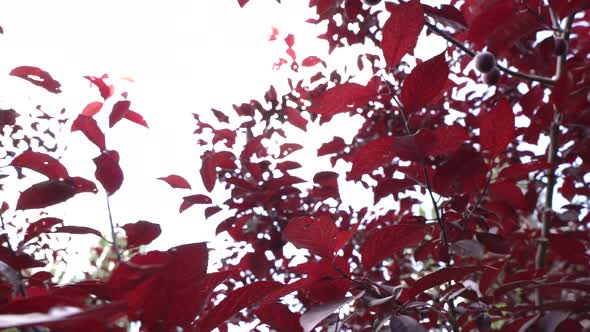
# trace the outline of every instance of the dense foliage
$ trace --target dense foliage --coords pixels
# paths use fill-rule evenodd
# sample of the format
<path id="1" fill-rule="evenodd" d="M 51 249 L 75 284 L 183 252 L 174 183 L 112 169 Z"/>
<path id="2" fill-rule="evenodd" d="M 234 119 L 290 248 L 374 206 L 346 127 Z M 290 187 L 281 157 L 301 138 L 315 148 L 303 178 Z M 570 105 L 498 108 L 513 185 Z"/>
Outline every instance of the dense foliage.
<path id="1" fill-rule="evenodd" d="M 56 233 L 104 235 L 88 227 L 65 225 L 62 220 L 45 214 L 34 220 L 23 217 L 23 210 L 45 209 L 83 193 L 103 191 L 111 199 L 124 182 L 117 151 L 108 149 L 104 132 L 95 118 L 108 111 L 109 128 L 124 120 L 148 127 L 142 116 L 134 111 L 126 93 L 116 92 L 105 77 L 85 77 L 98 89 L 102 101 L 93 101 L 74 119 L 54 119 L 39 109 L 26 115 L 12 109 L 0 110 L 3 166 L 0 177 L 26 182 L 23 167 L 44 176 L 15 198 L 2 203 L 2 228 L 14 227 L 17 233 L 4 231 L 0 251 L 0 327 L 34 331 L 127 331 L 130 322 L 139 322 L 141 331 L 226 331 L 231 324 L 253 323 L 258 330 L 297 331 L 425 331 L 431 329 L 455 331 L 581 331 L 590 328 L 589 196 L 590 130 L 590 0 L 464 0 L 434 7 L 417 1 L 310 0 L 318 14 L 308 22 L 325 27 L 324 38 L 330 51 L 355 45 L 368 46 L 347 65 L 357 69 L 328 71 L 331 58 L 309 55 L 298 61 L 294 35 L 286 35 L 287 56 L 275 65 L 293 73 L 284 94 L 272 87 L 259 99 L 235 105 L 233 111 L 212 109 L 213 122 L 194 114 L 202 162 L 198 169 L 207 192 L 224 185 L 229 199 L 219 203 L 203 192 L 184 197 L 180 212 L 196 204 L 206 204 L 206 219 L 222 211 L 231 215 L 217 226 L 217 234 L 227 232 L 235 242 L 217 271 L 211 272 L 206 243 L 187 244 L 164 251 L 141 251 L 161 233 L 160 225 L 145 221 L 121 225 L 119 232 L 111 220 L 112 233 L 103 249 L 110 252 L 104 271 L 79 282 L 58 286 L 46 259 L 59 257 L 61 251 L 48 245 Z M 346 174 L 324 169 L 308 180 L 295 175 L 306 163 L 291 156 L 303 146 L 284 133 L 285 125 L 305 132 L 310 124 L 324 126 L 335 119 L 363 122 L 351 140 L 326 131 L 316 157 L 329 159 L 332 165 L 349 165 Z M 95 179 L 73 176 L 53 155 L 58 146 L 53 130 L 65 123 L 97 146 Z M 343 201 L 338 187 L 346 181 L 359 183 L 374 194 L 374 205 L 355 210 Z M 9 73 L 53 93 L 61 93 L 60 84 L 41 68 L 22 66 Z M 446 51 L 423 61 L 412 56 L 422 32 L 442 37 L 449 43 Z M 160 178 L 174 188 L 192 188 L 180 174 Z M 317 70 L 317 74 L 302 78 L 299 66 Z M 570 204 L 555 207 L 556 196 Z"/>

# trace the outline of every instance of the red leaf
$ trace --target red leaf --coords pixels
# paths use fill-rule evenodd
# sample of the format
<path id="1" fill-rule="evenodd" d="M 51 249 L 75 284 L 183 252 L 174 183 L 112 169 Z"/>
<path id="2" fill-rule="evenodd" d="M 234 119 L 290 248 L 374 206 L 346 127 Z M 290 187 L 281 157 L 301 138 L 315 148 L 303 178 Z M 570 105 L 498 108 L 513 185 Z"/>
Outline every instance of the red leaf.
<path id="1" fill-rule="evenodd" d="M 130 110 L 130 101 L 126 100 L 122 100 L 124 101 L 119 101 L 114 104 L 112 110 L 112 111 L 109 116 L 109 127 L 111 128 L 118 122 L 122 119 L 126 117 L 127 114 Z"/>
<path id="2" fill-rule="evenodd" d="M 403 82 L 403 87 L 401 93 L 401 100 L 407 112 L 413 112 L 436 101 L 444 90 L 448 79 L 449 72 L 449 68 L 445 58 L 445 50 L 442 53 L 428 60 L 417 65 Z"/>
<path id="3" fill-rule="evenodd" d="M 249 1 L 250 0 L 238 0 L 238 3 L 242 9 Z"/>
<path id="4" fill-rule="evenodd" d="M 54 80 L 48 72 L 44 71 L 39 68 L 30 66 L 21 66 L 13 69 L 10 73 L 11 76 L 15 76 L 23 79 L 28 81 L 33 84 L 41 87 L 52 93 L 59 93 L 62 91 L 60 89 L 61 85 L 58 81 Z"/>
<path id="5" fill-rule="evenodd" d="M 66 180 L 66 182 L 72 184 L 77 188 L 78 192 L 78 193 L 85 192 L 90 192 L 94 193 L 98 192 L 98 191 L 95 184 L 91 181 L 80 177 L 71 177 Z"/>
<path id="6" fill-rule="evenodd" d="M 431 145 L 429 156 L 437 156 L 449 153 L 455 152 L 458 148 L 462 146 L 465 141 L 469 138 L 465 128 L 457 124 L 449 126 L 443 126 L 436 128 L 433 132 L 434 136 L 434 140 Z"/>
<path id="7" fill-rule="evenodd" d="M 72 124 L 71 131 L 81 130 L 84 135 L 102 151 L 106 150 L 106 145 L 104 133 L 102 132 L 97 123 L 93 118 L 80 114 Z"/>
<path id="8" fill-rule="evenodd" d="M 399 224 L 376 230 L 371 233 L 367 239 L 361 250 L 362 262 L 366 271 L 383 260 L 396 254 L 404 249 L 413 247 L 418 243 L 423 240 L 425 235 L 431 231 L 431 227 L 421 224 Z"/>
<path id="9" fill-rule="evenodd" d="M 552 165 L 544 161 L 534 161 L 529 163 L 521 164 L 514 164 L 510 166 L 505 168 L 500 172 L 499 177 L 505 178 L 511 180 L 518 181 L 516 180 L 528 179 L 529 173 L 549 169 Z"/>
<path id="10" fill-rule="evenodd" d="M 170 175 L 166 177 L 157 178 L 160 180 L 162 180 L 169 184 L 172 188 L 191 189 L 191 187 L 188 181 L 182 177 L 177 175 Z"/>
<path id="11" fill-rule="evenodd" d="M 349 160 L 352 164 L 352 168 L 347 174 L 347 180 L 355 180 L 359 178 L 364 174 L 367 174 L 393 159 L 394 155 L 393 145 L 395 141 L 395 137 L 382 137 L 371 141 L 361 147 L 350 156 Z"/>
<path id="12" fill-rule="evenodd" d="M 9 110 L 0 110 L 0 128 L 1 130 L 4 125 L 12 126 L 16 124 L 16 119 L 19 115 L 16 111 L 12 109 L 7 109 Z"/>
<path id="13" fill-rule="evenodd" d="M 57 218 L 47 217 L 38 220 L 32 223 L 27 227 L 24 238 L 23 237 L 22 243 L 25 243 L 38 236 L 44 233 L 49 233 L 51 228 L 56 225 L 62 224 L 64 220 Z"/>
<path id="14" fill-rule="evenodd" d="M 92 234 L 102 238 L 102 234 L 97 230 L 89 227 L 81 226 L 62 226 L 57 228 L 51 233 L 59 233 L 78 234 L 82 235 L 85 234 Z"/>
<path id="15" fill-rule="evenodd" d="M 329 154 L 337 153 L 341 151 L 347 146 L 345 142 L 341 137 L 337 136 L 335 136 L 332 141 L 322 144 L 320 148 L 318 150 L 318 156 L 321 156 Z"/>
<path id="16" fill-rule="evenodd" d="M 480 130 L 480 142 L 482 151 L 489 151 L 490 155 L 492 159 L 501 154 L 506 148 L 508 144 L 514 138 L 515 132 L 515 117 L 510 104 L 504 97 L 488 112 L 481 112 L 479 116 Z"/>
<path id="17" fill-rule="evenodd" d="M 119 165 L 119 155 L 117 151 L 113 150 L 108 150 L 103 152 L 97 157 L 93 159 L 96 166 L 95 177 L 103 186 L 109 196 L 115 193 L 121 186 L 124 178 L 123 173 Z"/>
<path id="18" fill-rule="evenodd" d="M 138 247 L 142 245 L 146 245 L 150 243 L 154 240 L 161 234 L 161 230 L 160 225 L 145 221 L 137 221 L 139 222 L 127 224 L 121 227 L 124 229 L 127 236 L 127 247 L 130 248 Z"/>
<path id="19" fill-rule="evenodd" d="M 571 263 L 586 266 L 588 265 L 590 260 L 590 256 L 586 254 L 586 249 L 584 245 L 581 241 L 574 237 L 568 234 L 549 234 L 549 248 L 556 252 L 566 260 Z"/>
<path id="20" fill-rule="evenodd" d="M 81 115 L 86 115 L 84 116 L 92 117 L 100 111 L 104 103 L 97 101 L 94 102 L 91 102 L 85 106 L 85 107 L 81 113 Z"/>
<path id="21" fill-rule="evenodd" d="M 437 271 L 424 276 L 416 281 L 410 289 L 408 295 L 410 299 L 426 290 L 440 285 L 450 281 L 457 280 L 462 280 L 466 276 L 474 272 L 481 270 L 483 268 L 480 266 L 467 266 L 463 267 L 451 267 L 443 268 Z"/>
<path id="22" fill-rule="evenodd" d="M 302 60 L 301 65 L 304 66 L 309 67 L 314 66 L 323 61 L 319 58 L 315 56 L 309 56 Z"/>
<path id="23" fill-rule="evenodd" d="M 129 110 L 125 113 L 124 118 L 126 118 L 128 120 L 145 127 L 148 128 L 149 128 L 147 123 L 142 116 L 138 113 L 134 111 L 130 110 Z"/>
<path id="24" fill-rule="evenodd" d="M 209 151 L 202 155 L 201 159 L 202 161 L 200 172 L 204 185 L 208 192 L 212 191 L 215 185 L 217 178 L 217 173 L 216 168 L 219 167 L 226 169 L 234 169 L 237 167 L 235 163 L 235 156 L 231 152 L 225 151 L 217 152 Z"/>
<path id="25" fill-rule="evenodd" d="M 298 313 L 291 312 L 287 306 L 279 303 L 270 303 L 259 308 L 254 311 L 262 323 L 269 325 L 272 328 L 278 331 L 293 332 L 302 332 L 302 328 L 299 324 L 299 319 L 301 315 Z"/>
<path id="26" fill-rule="evenodd" d="M 183 202 L 180 207 L 179 212 L 181 213 L 193 205 L 198 204 L 210 204 L 213 202 L 212 201 L 208 196 L 200 194 L 196 194 L 196 195 L 187 196 L 183 198 Z"/>
<path id="27" fill-rule="evenodd" d="M 373 79 L 365 86 L 355 83 L 344 83 L 336 86 L 324 92 L 318 96 L 312 99 L 312 105 L 309 109 L 309 112 L 315 113 L 325 117 L 326 121 L 336 114 L 345 112 L 351 109 L 357 108 L 366 104 L 377 95 L 380 81 L 378 77 Z"/>
<path id="28" fill-rule="evenodd" d="M 93 84 L 98 87 L 101 97 L 106 100 L 107 99 L 113 94 L 114 90 L 113 86 L 111 85 L 112 86 L 107 85 L 104 81 L 104 79 L 109 77 L 107 75 L 103 75 L 102 77 L 85 76 L 83 77 L 87 79 L 88 80 Z"/>
<path id="29" fill-rule="evenodd" d="M 417 41 L 424 24 L 424 15 L 420 1 L 413 0 L 409 2 L 394 6 L 391 10 L 391 15 L 383 27 L 383 37 L 381 45 L 386 63 L 389 68 L 396 66 L 406 54 L 412 54 Z"/>
<path id="30" fill-rule="evenodd" d="M 226 298 L 223 299 L 219 304 L 215 305 L 199 323 L 200 330 L 205 331 L 210 331 L 214 329 L 224 322 L 228 321 L 233 316 L 243 309 L 256 303 L 268 293 L 273 291 L 283 286 L 281 283 L 272 281 L 260 281 L 247 285 L 228 293 Z"/>
<path id="31" fill-rule="evenodd" d="M 50 180 L 35 184 L 21 193 L 17 201 L 16 210 L 36 209 L 48 207 L 65 201 L 71 198 L 78 192 L 78 188 L 73 184 L 56 179 L 48 179 Z"/>
<path id="32" fill-rule="evenodd" d="M 289 107 L 285 110 L 285 113 L 287 117 L 287 121 L 294 126 L 301 129 L 301 130 L 306 131 L 306 128 L 308 121 L 302 116 L 300 111 L 296 109 Z"/>
<path id="33" fill-rule="evenodd" d="M 483 244 L 489 251 L 500 254 L 506 254 L 510 253 L 511 245 L 510 241 L 501 236 L 497 234 L 489 233 L 477 232 L 476 234 L 477 240 Z"/>
<path id="34" fill-rule="evenodd" d="M 65 167 L 56 159 L 46 154 L 38 152 L 35 152 L 28 150 L 13 159 L 10 165 L 17 167 L 25 167 L 42 174 L 51 179 L 63 179 L 68 178 L 68 173 Z"/>
<path id="35" fill-rule="evenodd" d="M 308 249 L 311 253 L 328 259 L 333 257 L 338 230 L 333 219 L 326 216 L 322 216 L 318 218 L 306 217 L 299 217 L 290 220 L 282 235 L 284 240 L 293 243 L 296 247 Z"/>
<path id="36" fill-rule="evenodd" d="M 504 203 L 516 209 L 526 210 L 528 205 L 525 197 L 521 190 L 514 182 L 510 181 L 499 181 L 501 182 L 496 182 L 490 185 L 489 188 L 490 197 L 495 201 Z"/>

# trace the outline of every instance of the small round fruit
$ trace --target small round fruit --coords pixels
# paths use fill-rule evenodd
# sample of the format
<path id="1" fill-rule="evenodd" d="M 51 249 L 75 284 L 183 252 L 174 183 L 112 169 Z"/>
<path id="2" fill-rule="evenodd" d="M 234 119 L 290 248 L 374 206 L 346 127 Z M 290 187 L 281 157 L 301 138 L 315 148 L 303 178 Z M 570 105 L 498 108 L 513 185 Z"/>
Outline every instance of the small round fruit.
<path id="1" fill-rule="evenodd" d="M 380 3 L 382 1 L 380 0 L 363 0 L 364 3 L 369 6 L 374 6 Z"/>
<path id="2" fill-rule="evenodd" d="M 476 55 L 475 60 L 475 65 L 476 69 L 482 73 L 487 73 L 493 70 L 496 66 L 496 60 L 494 54 L 493 54 L 489 52 L 481 52 Z"/>
<path id="3" fill-rule="evenodd" d="M 554 53 L 558 56 L 561 56 L 565 54 L 566 54 L 568 46 L 567 44 L 569 44 L 562 38 L 556 38 L 554 39 L 555 45 Z"/>
<path id="4" fill-rule="evenodd" d="M 491 86 L 497 84 L 501 77 L 501 73 L 500 72 L 497 68 L 493 68 L 492 70 L 484 74 L 483 75 L 483 80 L 486 84 Z"/>

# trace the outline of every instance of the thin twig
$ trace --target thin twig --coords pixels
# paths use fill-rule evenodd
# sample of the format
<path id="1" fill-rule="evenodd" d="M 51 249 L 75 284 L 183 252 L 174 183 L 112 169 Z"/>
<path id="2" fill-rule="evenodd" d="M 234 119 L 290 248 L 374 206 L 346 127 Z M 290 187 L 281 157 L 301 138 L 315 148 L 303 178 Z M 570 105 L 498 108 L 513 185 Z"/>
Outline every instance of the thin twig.
<path id="1" fill-rule="evenodd" d="M 107 207 L 110 224 L 112 239 L 113 250 L 114 250 L 118 261 L 120 262 L 122 261 L 116 237 L 115 228 L 113 221 L 110 205 L 110 201 L 108 195 L 107 198 Z"/>
<path id="2" fill-rule="evenodd" d="M 548 77 L 531 74 L 524 73 L 510 69 L 497 63 L 497 68 L 502 71 L 512 76 L 517 77 L 531 81 L 535 81 L 550 85 L 555 84 L 556 80 Z M 434 32 L 470 56 L 475 58 L 476 53 L 454 38 L 431 23 L 425 20 L 425 25 Z"/>
<path id="3" fill-rule="evenodd" d="M 431 185 L 426 164 L 422 161 L 422 168 L 425 180 L 425 186 L 429 195 L 435 211 L 435 216 L 441 232 L 443 242 L 447 249 L 447 255 L 445 263 L 448 267 L 451 264 L 450 259 L 451 254 L 448 239 L 444 225 L 444 220 L 438 209 L 438 204 L 434 196 Z M 388 81 L 384 78 L 383 79 L 390 95 L 397 105 L 398 107 L 403 121 L 408 135 L 412 135 L 408 120 L 405 113 L 405 108 L 394 93 L 390 86 Z M 452 327 L 453 331 L 457 332 L 459 331 L 459 327 L 455 318 L 455 307 L 452 300 L 448 302 L 449 308 L 449 313 L 451 317 L 449 321 Z M 450 287 L 452 286 L 449 281 L 446 286 Z"/>

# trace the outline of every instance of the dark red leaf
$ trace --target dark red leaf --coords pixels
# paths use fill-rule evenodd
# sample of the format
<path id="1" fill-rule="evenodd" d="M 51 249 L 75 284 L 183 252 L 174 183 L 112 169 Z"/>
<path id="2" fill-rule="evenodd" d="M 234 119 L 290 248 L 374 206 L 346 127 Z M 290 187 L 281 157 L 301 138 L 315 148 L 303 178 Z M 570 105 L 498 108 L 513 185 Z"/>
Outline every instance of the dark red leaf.
<path id="1" fill-rule="evenodd" d="M 72 133 L 74 131 L 81 130 L 84 135 L 102 151 L 106 150 L 106 145 L 104 133 L 102 131 L 99 127 L 96 121 L 91 117 L 80 114 L 73 123 L 71 129 Z"/>
<path id="2" fill-rule="evenodd" d="M 387 67 L 392 68 L 398 65 L 402 58 L 407 54 L 412 54 L 417 41 L 424 24 L 424 14 L 420 2 L 415 0 L 393 6 L 390 17 L 383 26 L 383 38 L 381 46 Z"/>
<path id="3" fill-rule="evenodd" d="M 321 115 L 323 117 L 325 117 L 326 121 L 336 114 L 346 112 L 366 104 L 377 95 L 380 82 L 378 77 L 373 79 L 365 86 L 355 83 L 344 83 L 336 86 L 328 90 L 316 97 L 312 99 L 312 105 L 309 109 L 309 112 Z"/>
<path id="4" fill-rule="evenodd" d="M 89 192 L 94 193 L 98 192 L 98 191 L 95 184 L 91 181 L 80 177 L 71 177 L 67 179 L 66 178 L 66 182 L 73 185 L 77 188 L 78 192 L 78 193 L 85 192 Z"/>
<path id="5" fill-rule="evenodd" d="M 197 194 L 195 195 L 187 196 L 183 198 L 183 202 L 180 207 L 179 212 L 181 213 L 193 205 L 198 204 L 211 204 L 212 200 L 207 196 L 202 194 Z"/>
<path id="6" fill-rule="evenodd" d="M 510 181 L 499 181 L 501 182 L 496 182 L 489 185 L 489 189 L 490 197 L 495 201 L 504 203 L 516 209 L 525 210 L 527 209 L 527 202 L 525 197 L 521 190 L 514 182 Z"/>
<path id="7" fill-rule="evenodd" d="M 254 311 L 262 323 L 269 325 L 272 328 L 278 331 L 293 332 L 302 332 L 302 328 L 299 324 L 299 319 L 301 315 L 299 313 L 291 312 L 287 306 L 279 303 L 271 303 L 260 307 Z"/>
<path id="8" fill-rule="evenodd" d="M 425 235 L 431 232 L 431 228 L 423 224 L 402 224 L 398 225 L 394 225 L 375 230 L 369 235 L 361 250 L 362 262 L 366 271 L 375 265 L 379 263 L 386 258 L 390 257 L 407 248 L 411 248 L 423 240 Z"/>
<path id="9" fill-rule="evenodd" d="M 78 188 L 73 184 L 56 179 L 48 179 L 50 180 L 35 184 L 21 193 L 17 201 L 16 210 L 36 209 L 48 207 L 65 201 L 69 199 L 78 193 Z"/>
<path id="10" fill-rule="evenodd" d="M 237 167 L 235 163 L 235 157 L 230 151 L 226 151 L 216 152 L 210 151 L 203 154 L 201 158 L 202 162 L 200 173 L 205 187 L 208 192 L 211 192 L 213 189 L 217 180 L 217 173 L 216 168 L 219 167 L 225 169 L 234 169 Z"/>
<path id="11" fill-rule="evenodd" d="M 51 179 L 63 179 L 68 178 L 68 173 L 65 167 L 56 159 L 46 154 L 38 152 L 35 152 L 28 150 L 13 159 L 10 165 L 17 167 L 25 167 L 42 174 Z"/>
<path id="12" fill-rule="evenodd" d="M 109 196 L 115 193 L 121 186 L 124 178 L 123 173 L 119 165 L 119 155 L 117 151 L 113 150 L 106 150 L 93 160 L 96 166 L 95 177 L 103 186 Z"/>
<path id="13" fill-rule="evenodd" d="M 347 174 L 346 180 L 355 180 L 359 178 L 364 174 L 368 174 L 379 167 L 392 160 L 394 155 L 393 145 L 395 141 L 395 137 L 383 137 L 370 141 L 361 147 L 350 156 L 349 160 L 352 164 L 352 168 Z"/>
<path id="14" fill-rule="evenodd" d="M 458 148 L 462 146 L 468 138 L 467 132 L 465 128 L 457 124 L 449 126 L 443 126 L 436 128 L 433 132 L 434 136 L 434 140 L 430 149 L 429 154 L 431 156 L 438 156 L 449 153 L 455 152 Z"/>
<path id="15" fill-rule="evenodd" d="M 568 234 L 549 234 L 549 248 L 553 250 L 570 263 L 583 265 L 586 266 L 590 263 L 590 256 L 586 254 L 586 249 L 584 245 L 581 241 L 574 237 Z"/>
<path id="16" fill-rule="evenodd" d="M 127 247 L 132 248 L 151 243 L 154 240 L 161 234 L 161 230 L 160 225 L 145 221 L 137 221 L 139 222 L 127 224 L 121 227 L 124 229 L 127 236 Z"/>
<path id="17" fill-rule="evenodd" d="M 448 80 L 449 68 L 445 58 L 445 52 L 442 53 L 428 60 L 417 65 L 404 81 L 401 96 L 401 100 L 407 112 L 413 112 L 435 101 L 440 98 Z"/>
<path id="18" fill-rule="evenodd" d="M 79 234 L 92 234 L 102 238 L 102 234 L 97 230 L 90 227 L 80 226 L 61 226 L 57 228 L 51 233 L 58 233 Z"/>
<path id="19" fill-rule="evenodd" d="M 324 258 L 333 258 L 338 230 L 333 219 L 326 216 L 322 216 L 318 218 L 306 217 L 300 217 L 290 220 L 282 235 L 284 240 L 293 243 L 296 247 L 308 249 L 311 253 Z"/>
<path id="20" fill-rule="evenodd" d="M 266 294 L 275 290 L 283 286 L 282 283 L 270 281 L 259 281 L 254 283 L 247 285 L 228 293 L 226 298 L 223 299 L 220 303 L 213 307 L 203 319 L 199 321 L 200 330 L 205 331 L 211 331 L 229 319 L 243 309 L 256 303 L 263 298 Z"/>
<path id="21" fill-rule="evenodd" d="M 12 126 L 16 124 L 16 119 L 19 115 L 16 111 L 12 109 L 7 109 L 9 110 L 0 110 L 0 128 L 1 130 L 4 125 Z"/>
<path id="22" fill-rule="evenodd" d="M 250 0 L 238 0 L 238 5 L 239 3 L 240 7 L 244 7 L 249 1 Z"/>
<path id="23" fill-rule="evenodd" d="M 121 120 L 126 117 L 127 113 L 130 111 L 130 101 L 126 100 L 121 100 L 123 101 L 118 101 L 114 104 L 111 112 L 109 116 L 109 127 L 112 128 L 115 124 Z"/>
<path id="24" fill-rule="evenodd" d="M 461 280 L 471 273 L 481 270 L 483 268 L 480 266 L 465 266 L 463 267 L 451 267 L 443 268 L 437 271 L 424 276 L 416 281 L 412 286 L 409 291 L 408 296 L 412 298 L 426 290 L 440 285 L 450 281 L 456 281 Z"/>
<path id="25" fill-rule="evenodd" d="M 63 220 L 61 219 L 51 217 L 47 217 L 38 220 L 32 223 L 28 226 L 23 239 L 21 243 L 25 243 L 38 236 L 44 233 L 49 233 L 52 227 L 63 223 Z"/>
<path id="26" fill-rule="evenodd" d="M 521 164 L 514 164 L 510 166 L 505 168 L 500 172 L 499 177 L 505 178 L 511 180 L 520 180 L 528 178 L 529 173 L 548 169 L 552 166 L 550 164 L 544 161 L 534 161 L 529 163 Z"/>
<path id="27" fill-rule="evenodd" d="M 511 245 L 510 241 L 499 235 L 490 233 L 477 232 L 476 235 L 477 239 L 489 250 L 495 253 L 502 254 L 506 254 L 510 253 Z"/>
<path id="28" fill-rule="evenodd" d="M 482 111 L 479 116 L 480 130 L 480 142 L 482 151 L 489 151 L 489 158 L 494 158 L 502 153 L 513 138 L 515 134 L 515 117 L 510 104 L 504 97 L 488 112 Z"/>
<path id="29" fill-rule="evenodd" d="M 39 68 L 31 66 L 21 66 L 13 69 L 10 73 L 11 76 L 15 76 L 23 79 L 28 81 L 33 84 L 41 87 L 52 93 L 59 93 L 62 91 L 60 89 L 61 85 L 59 82 L 52 78 L 50 74 L 44 71 Z"/>
<path id="30" fill-rule="evenodd" d="M 166 177 L 157 178 L 160 180 L 162 180 L 169 184 L 172 188 L 191 189 L 191 187 L 187 180 L 180 176 L 176 175 L 170 175 Z"/>

